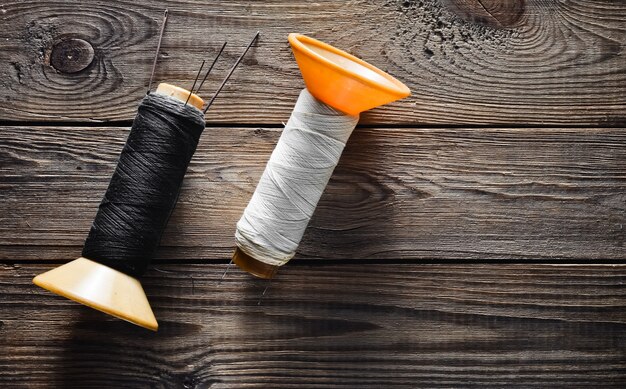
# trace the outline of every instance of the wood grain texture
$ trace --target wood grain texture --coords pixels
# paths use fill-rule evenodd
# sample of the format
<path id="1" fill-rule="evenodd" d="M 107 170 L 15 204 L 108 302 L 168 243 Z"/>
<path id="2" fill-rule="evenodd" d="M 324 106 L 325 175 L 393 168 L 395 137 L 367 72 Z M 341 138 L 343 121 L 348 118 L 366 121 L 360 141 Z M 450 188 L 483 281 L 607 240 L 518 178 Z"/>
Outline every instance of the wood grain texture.
<path id="1" fill-rule="evenodd" d="M 311 388 L 525 387 L 626 387 L 626 75 L 626 1 L 465 0 L 238 1 L 56 0 L 0 0 L 0 387 Z M 211 59 L 225 39 L 229 44 L 201 96 L 208 97 L 257 29 L 262 35 L 209 112 L 208 126 L 187 174 L 179 202 L 164 235 L 158 261 L 142 280 L 161 326 L 154 334 L 41 290 L 30 283 L 33 276 L 78 256 L 146 88 L 162 12 L 168 6 L 170 15 L 155 79 L 190 87 L 201 59 Z M 340 47 L 390 72 L 409 86 L 414 96 L 364 114 L 318 207 L 295 260 L 283 267 L 259 305 L 266 284 L 232 268 L 223 282 L 219 282 L 234 246 L 234 228 L 259 178 L 303 84 L 285 37 L 299 31 Z M 547 263 L 571 261 L 581 265 L 532 265 L 537 258 Z M 599 265 L 607 259 L 620 265 Z"/>
<path id="2" fill-rule="evenodd" d="M 626 131 L 622 129 L 402 129 L 358 128 L 353 135 L 317 209 L 298 252 L 298 258 L 343 259 L 450 259 L 455 258 L 616 260 L 625 259 L 626 191 Z M 126 137 L 129 128 L 107 127 L 5 127 L 0 145 L 0 259 L 43 260 L 69 260 L 79 254 Z M 163 238 L 159 259 L 185 259 L 223 260 L 231 256 L 235 225 L 252 193 L 281 131 L 277 129 L 257 128 L 207 128 L 184 180 L 181 196 Z"/>
<path id="3" fill-rule="evenodd" d="M 161 326 L 155 334 L 54 295 L 31 285 L 31 277 L 51 266 L 32 265 L 0 267 L 0 351 L 1 387 L 89 387 L 282 388 L 305 387 L 309 388 L 526 387 L 624 387 L 626 383 L 626 266 L 417 265 L 366 265 L 288 266 L 276 278 L 259 306 L 259 298 L 266 283 L 232 269 L 222 283 L 217 283 L 226 265 L 186 265 L 162 267 L 162 272 L 152 271 L 142 280 Z"/>
<path id="4" fill-rule="evenodd" d="M 624 126 L 626 115 L 626 3 L 619 1 L 598 1 L 582 0 L 562 2 L 534 0 L 505 2 L 468 0 L 306 1 L 281 1 L 245 2 L 188 0 L 155 2 L 145 0 L 96 2 L 39 0 L 0 2 L 0 89 L 0 120 L 55 121 L 94 121 L 129 120 L 134 117 L 137 101 L 145 93 L 163 7 L 172 8 L 156 79 L 189 87 L 202 58 L 212 57 L 224 39 L 230 43 L 203 95 L 207 97 L 255 31 L 262 30 L 262 36 L 209 113 L 208 121 L 236 123 L 278 123 L 286 119 L 303 84 L 286 40 L 288 32 L 303 32 L 338 46 L 381 67 L 408 84 L 414 97 L 364 115 L 363 122 L 411 125 L 425 123 L 454 124 L 532 124 Z M 73 57 L 77 64 L 65 63 L 57 70 L 51 64 L 54 46 L 76 38 L 92 44 L 95 58 L 83 71 L 65 72 L 83 66 L 84 56 Z"/>

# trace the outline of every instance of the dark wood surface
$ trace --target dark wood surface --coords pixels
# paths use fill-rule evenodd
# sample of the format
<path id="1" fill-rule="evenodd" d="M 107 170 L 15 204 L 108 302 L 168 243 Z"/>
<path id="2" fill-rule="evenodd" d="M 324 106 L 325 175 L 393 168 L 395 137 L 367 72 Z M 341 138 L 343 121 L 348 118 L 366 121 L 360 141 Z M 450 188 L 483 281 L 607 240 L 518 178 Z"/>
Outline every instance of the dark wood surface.
<path id="1" fill-rule="evenodd" d="M 6 265 L 0 269 L 0 286 L 3 292 L 0 302 L 0 346 L 1 386 L 10 388 L 18 385 L 66 387 L 100 385 L 139 387 L 283 388 L 304 387 L 312 388 L 449 387 L 480 386 L 513 387 L 563 386 L 570 387 L 624 387 L 626 383 L 626 308 L 626 266 L 434 265 L 379 265 L 373 264 L 303 265 L 296 262 L 280 272 L 259 304 L 259 298 L 267 283 L 234 270 L 220 283 L 223 266 L 207 265 L 166 266 L 149 272 L 143 281 L 161 325 L 158 333 L 153 333 L 60 298 L 33 290 L 31 277 L 52 267 L 48 265 Z"/>
<path id="2" fill-rule="evenodd" d="M 257 1 L 22 1 L 0 0 L 0 387 L 97 387 L 270 388 L 312 387 L 626 387 L 626 61 L 626 1 L 455 0 Z M 224 40 L 230 42 L 202 96 L 207 97 L 257 29 L 262 34 L 206 118 L 209 124 L 186 177 L 180 200 L 166 231 L 156 264 L 142 280 L 161 326 L 155 334 L 40 290 L 30 283 L 33 276 L 78 256 L 148 81 L 162 10 L 171 10 L 155 79 L 189 87 L 202 58 L 211 58 Z M 234 226 L 250 196 L 303 84 L 286 40 L 288 32 L 302 32 L 336 45 L 392 73 L 412 89 L 412 97 L 364 114 L 321 201 L 296 258 L 280 272 L 258 304 L 267 284 L 232 268 L 220 284 L 233 248 Z"/>
<path id="3" fill-rule="evenodd" d="M 624 218 L 626 210 L 626 131 L 622 128 L 566 129 L 437 129 L 357 128 L 305 234 L 298 256 L 305 258 L 334 259 L 531 259 L 618 260 L 626 257 Z M 67 260 L 79 253 L 128 132 L 128 127 L 52 127 L 4 127 L 3 132 L 9 140 L 0 145 L 0 195 L 7 209 L 0 217 L 0 242 L 4 247 L 0 259 Z M 178 203 L 162 241 L 161 259 L 193 258 L 223 260 L 232 253 L 234 228 L 258 181 L 281 131 L 277 128 L 207 128 L 188 171 Z"/>
<path id="4" fill-rule="evenodd" d="M 4 27 L 0 33 L 0 85 L 6 98 L 0 100 L 0 115 L 13 120 L 80 122 L 90 121 L 133 120 L 138 102 L 145 92 L 163 8 L 169 6 L 171 11 L 156 79 L 190 86 L 201 59 L 213 57 L 225 39 L 229 44 L 205 92 L 211 91 L 257 29 L 263 31 L 260 40 L 215 105 L 207 119 L 214 122 L 275 124 L 287 119 L 302 83 L 286 39 L 289 32 L 307 33 L 345 49 L 392 73 L 410 87 L 414 96 L 366 115 L 365 123 L 419 124 L 424 123 L 456 124 L 527 123 L 537 124 L 624 125 L 626 105 L 626 63 L 622 54 L 626 38 L 626 1 L 570 1 L 512 0 L 502 1 L 438 0 L 278 1 L 235 2 L 227 1 L 150 1 L 146 0 L 93 2 L 76 1 L 4 0 L 0 17 Z M 94 59 L 86 69 L 78 73 L 89 53 L 79 54 L 58 69 L 51 66 L 55 50 L 67 49 L 69 39 L 81 39 L 93 45 Z M 506 2 L 520 6 L 497 7 Z M 75 101 L 70 110 L 67 101 Z"/>

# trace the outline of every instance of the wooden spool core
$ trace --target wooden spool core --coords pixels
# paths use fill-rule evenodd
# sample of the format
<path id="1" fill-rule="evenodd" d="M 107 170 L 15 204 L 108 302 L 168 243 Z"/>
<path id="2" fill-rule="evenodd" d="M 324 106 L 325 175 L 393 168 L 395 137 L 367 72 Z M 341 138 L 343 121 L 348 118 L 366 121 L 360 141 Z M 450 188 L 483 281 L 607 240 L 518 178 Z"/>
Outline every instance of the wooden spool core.
<path id="1" fill-rule="evenodd" d="M 190 95 L 190 91 L 184 89 L 177 86 L 165 83 L 160 83 L 157 88 L 155 93 L 172 97 L 183 102 L 187 101 L 189 96 L 189 101 L 188 100 L 187 104 L 191 105 L 201 110 L 205 102 L 200 97 L 195 94 Z"/>
<path id="2" fill-rule="evenodd" d="M 158 330 L 158 324 L 140 282 L 136 278 L 102 264 L 83 257 L 75 260 L 37 276 L 33 280 L 34 284 L 62 296 L 137 325 L 154 331 Z M 205 102 L 199 97 L 182 88 L 164 83 L 160 83 L 155 93 L 168 96 L 184 102 L 189 98 L 188 104 L 201 109 Z"/>
<path id="3" fill-rule="evenodd" d="M 233 255 L 233 262 L 243 270 L 255 276 L 266 279 L 271 279 L 276 273 L 279 267 L 278 266 L 270 265 L 254 258 L 244 252 L 237 246 Z"/>

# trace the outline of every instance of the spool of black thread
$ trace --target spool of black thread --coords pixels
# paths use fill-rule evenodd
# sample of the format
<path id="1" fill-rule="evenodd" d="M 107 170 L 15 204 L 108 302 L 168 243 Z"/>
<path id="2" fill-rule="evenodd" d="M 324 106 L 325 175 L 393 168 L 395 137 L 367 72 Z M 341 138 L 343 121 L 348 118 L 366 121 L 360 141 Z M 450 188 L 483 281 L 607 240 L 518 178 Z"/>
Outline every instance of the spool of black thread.
<path id="1" fill-rule="evenodd" d="M 163 232 L 176 203 L 184 176 L 205 126 L 203 113 L 197 108 L 170 97 L 153 93 L 145 97 L 139 106 L 137 115 L 110 182 L 93 223 L 82 252 L 82 256 L 135 277 L 141 275 L 150 263 L 158 247 Z"/>
<path id="2" fill-rule="evenodd" d="M 84 246 L 82 256 L 61 266 L 38 275 L 32 280 L 36 285 L 60 295 L 148 329 L 156 331 L 159 326 L 142 287 L 136 276 L 141 275 L 152 260 L 166 225 L 177 200 L 182 181 L 204 127 L 204 115 L 258 36 L 258 32 L 237 60 L 203 111 L 204 101 L 192 92 L 170 84 L 160 83 L 154 95 L 149 93 L 167 16 L 166 9 L 147 95 L 141 103 L 130 133 Z M 199 91 L 226 44 L 224 43 L 197 90 Z M 205 61 L 203 61 L 192 87 L 193 91 Z"/>
<path id="3" fill-rule="evenodd" d="M 136 277 L 143 273 L 153 258 L 166 225 L 176 203 L 184 176 L 204 128 L 204 114 L 200 109 L 205 105 L 201 98 L 177 86 L 161 83 L 155 93 L 150 94 L 143 99 L 107 190 L 101 203 L 80 257 L 63 265 L 36 276 L 32 281 L 38 286 L 65 297 L 151 330 L 157 331 L 158 325 L 143 288 Z"/>

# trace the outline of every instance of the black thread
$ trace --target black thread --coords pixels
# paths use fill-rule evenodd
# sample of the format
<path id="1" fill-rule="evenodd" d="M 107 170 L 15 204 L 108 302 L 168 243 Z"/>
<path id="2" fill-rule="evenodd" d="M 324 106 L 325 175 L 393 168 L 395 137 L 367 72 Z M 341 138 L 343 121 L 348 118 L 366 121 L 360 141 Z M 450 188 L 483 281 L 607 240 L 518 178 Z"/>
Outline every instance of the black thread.
<path id="1" fill-rule="evenodd" d="M 175 99 L 154 93 L 145 97 L 139 106 L 137 114 L 106 193 L 101 203 L 82 252 L 82 256 L 137 277 L 143 273 L 153 258 L 168 220 L 177 200 L 181 184 L 189 163 L 195 151 L 200 136 L 205 127 L 204 116 L 200 110 Z"/>

